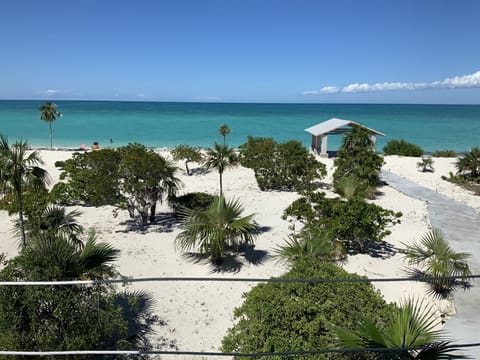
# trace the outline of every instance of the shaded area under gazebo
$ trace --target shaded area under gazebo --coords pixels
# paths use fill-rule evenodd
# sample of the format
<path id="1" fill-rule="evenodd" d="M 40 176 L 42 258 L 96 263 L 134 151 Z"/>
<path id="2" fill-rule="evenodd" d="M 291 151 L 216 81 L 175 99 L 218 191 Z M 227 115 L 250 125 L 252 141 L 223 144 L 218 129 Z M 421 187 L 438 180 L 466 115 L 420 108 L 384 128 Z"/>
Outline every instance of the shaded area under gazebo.
<path id="1" fill-rule="evenodd" d="M 374 144 L 376 141 L 376 136 L 385 136 L 385 134 L 373 129 L 364 126 L 354 121 L 335 118 L 333 118 L 326 121 L 306 129 L 304 130 L 312 135 L 311 150 L 322 157 L 328 157 L 327 147 L 328 141 L 328 135 L 333 134 L 344 134 L 350 132 L 352 126 L 360 126 L 368 131 Z"/>

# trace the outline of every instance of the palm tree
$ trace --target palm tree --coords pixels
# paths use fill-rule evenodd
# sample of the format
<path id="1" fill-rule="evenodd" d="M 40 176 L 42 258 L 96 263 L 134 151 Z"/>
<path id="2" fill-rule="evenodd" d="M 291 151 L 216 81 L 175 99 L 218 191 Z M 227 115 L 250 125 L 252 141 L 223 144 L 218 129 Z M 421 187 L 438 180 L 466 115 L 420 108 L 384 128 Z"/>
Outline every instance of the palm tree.
<path id="1" fill-rule="evenodd" d="M 47 102 L 41 106 L 39 110 L 40 110 L 41 114 L 40 118 L 45 121 L 49 123 L 50 133 L 50 149 L 52 149 L 53 148 L 52 143 L 52 124 L 56 119 L 57 118 L 62 116 L 62 113 L 58 112 L 56 103 L 51 102 Z"/>
<path id="2" fill-rule="evenodd" d="M 226 124 L 222 124 L 219 129 L 219 132 L 222 137 L 223 135 L 223 144 L 225 147 L 226 143 L 226 136 L 230 133 L 230 129 L 228 125 Z"/>
<path id="3" fill-rule="evenodd" d="M 44 163 L 39 156 L 38 152 L 34 151 L 27 155 L 28 145 L 27 141 L 16 141 L 13 145 L 9 145 L 7 137 L 0 135 L 0 182 L 1 192 L 12 191 L 16 195 L 22 242 L 24 248 L 26 244 L 25 227 L 23 213 L 23 200 L 22 191 L 24 185 L 31 185 L 35 187 L 44 187 L 51 181 L 47 171 L 37 166 Z"/>
<path id="4" fill-rule="evenodd" d="M 282 261 L 286 260 L 290 261 L 294 261 L 301 258 L 312 258 L 325 261 L 338 261 L 344 259 L 346 255 L 345 249 L 342 243 L 338 241 L 336 241 L 332 233 L 320 228 L 312 227 L 314 228 L 308 227 L 298 235 L 292 235 L 286 240 L 284 245 L 277 247 L 274 251 L 277 258 Z"/>
<path id="5" fill-rule="evenodd" d="M 204 167 L 208 169 L 212 168 L 217 169 L 220 177 L 220 190 L 219 195 L 222 196 L 223 194 L 223 187 L 222 176 L 225 169 L 227 168 L 236 166 L 238 163 L 238 158 L 233 148 L 226 145 L 221 145 L 215 142 L 213 148 L 207 150 L 206 159 L 204 163 Z"/>
<path id="6" fill-rule="evenodd" d="M 436 319 L 436 315 L 432 307 L 425 308 L 422 302 L 408 300 L 405 304 L 392 313 L 389 322 L 385 328 L 380 328 L 372 320 L 364 320 L 356 331 L 341 328 L 337 328 L 336 331 L 340 342 L 340 346 L 348 348 L 361 348 L 392 349 L 388 351 L 375 352 L 376 359 L 445 359 L 464 358 L 453 353 L 456 349 L 450 347 L 450 343 L 444 339 L 444 333 L 440 330 L 434 330 L 439 324 Z M 416 350 L 398 349 L 410 347 L 422 348 Z"/>
<path id="7" fill-rule="evenodd" d="M 219 265 L 222 261 L 222 256 L 228 247 L 233 247 L 236 251 L 241 244 L 248 244 L 253 242 L 259 231 L 259 227 L 253 219 L 254 214 L 252 214 L 242 217 L 243 208 L 238 200 L 234 200 L 226 201 L 223 195 L 215 198 L 212 204 L 205 210 L 187 209 L 183 211 L 181 220 L 184 230 L 177 236 L 176 241 L 177 245 L 181 250 L 186 251 L 192 248 L 198 248 L 202 254 L 209 254 L 212 262 Z"/>
<path id="8" fill-rule="evenodd" d="M 420 238 L 420 242 L 415 242 L 410 245 L 406 245 L 404 255 L 409 265 L 424 266 L 424 271 L 413 271 L 413 273 L 422 273 L 427 276 L 436 278 L 441 277 L 447 277 L 440 279 L 433 279 L 429 281 L 432 286 L 432 291 L 437 295 L 443 296 L 451 292 L 459 283 L 456 279 L 447 278 L 450 277 L 460 277 L 464 286 L 468 283 L 469 278 L 471 274 L 467 261 L 470 256 L 468 253 L 457 253 L 450 247 L 441 230 L 435 228 Z"/>
<path id="9" fill-rule="evenodd" d="M 80 279 L 102 279 L 114 276 L 116 272 L 110 263 L 118 259 L 119 251 L 106 243 L 97 243 L 95 233 L 90 231 L 87 240 L 81 249 L 67 237 L 61 234 L 45 233 L 32 238 L 24 250 L 32 259 L 37 259 L 38 268 L 49 267 L 57 269 L 57 280 Z"/>
<path id="10" fill-rule="evenodd" d="M 421 161 L 417 162 L 417 168 L 421 169 L 422 172 L 430 171 L 433 172 L 434 170 L 433 163 L 434 163 L 432 158 L 430 157 L 422 157 Z"/>
<path id="11" fill-rule="evenodd" d="M 458 173 L 462 173 L 464 174 L 469 173 L 471 177 L 478 177 L 480 174 L 480 147 L 475 147 L 463 156 L 459 158 L 456 164 L 457 169 Z"/>
<path id="12" fill-rule="evenodd" d="M 77 210 L 73 210 L 68 213 L 64 207 L 55 205 L 51 205 L 46 207 L 40 215 L 35 218 L 28 219 L 25 223 L 26 234 L 28 238 L 36 237 L 42 234 L 56 234 L 65 236 L 77 247 L 81 250 L 83 247 L 83 242 L 79 237 L 84 231 L 83 226 L 78 223 L 77 219 L 81 214 L 81 212 Z"/>

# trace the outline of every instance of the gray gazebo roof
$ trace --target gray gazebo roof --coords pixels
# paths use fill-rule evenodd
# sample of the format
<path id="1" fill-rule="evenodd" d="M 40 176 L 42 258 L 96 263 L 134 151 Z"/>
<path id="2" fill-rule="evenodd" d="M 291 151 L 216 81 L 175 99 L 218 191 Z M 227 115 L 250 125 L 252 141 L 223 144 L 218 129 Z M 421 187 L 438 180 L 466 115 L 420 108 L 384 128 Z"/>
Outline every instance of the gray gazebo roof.
<path id="1" fill-rule="evenodd" d="M 384 136 L 384 134 L 378 131 L 371 129 L 360 124 L 354 121 L 335 118 L 333 118 L 326 121 L 308 128 L 304 131 L 308 132 L 314 136 L 319 136 L 325 134 L 339 134 L 347 132 L 343 127 L 348 126 L 357 125 L 366 129 L 373 134 L 377 135 Z"/>

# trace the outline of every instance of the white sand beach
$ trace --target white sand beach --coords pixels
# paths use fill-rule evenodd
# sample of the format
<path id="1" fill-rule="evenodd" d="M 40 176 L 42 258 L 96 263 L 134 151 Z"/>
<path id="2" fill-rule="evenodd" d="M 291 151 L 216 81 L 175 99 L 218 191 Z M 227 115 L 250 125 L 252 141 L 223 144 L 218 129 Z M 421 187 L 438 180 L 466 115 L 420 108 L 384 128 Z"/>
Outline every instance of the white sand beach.
<path id="1" fill-rule="evenodd" d="M 122 275 L 135 278 L 171 276 L 188 277 L 219 277 L 266 278 L 284 273 L 288 268 L 271 258 L 271 250 L 283 242 L 289 232 L 289 223 L 281 219 L 282 211 L 299 196 L 295 193 L 279 192 L 263 192 L 258 189 L 253 173 L 250 169 L 239 167 L 224 172 L 224 191 L 226 196 L 240 199 L 245 208 L 245 213 L 256 213 L 255 219 L 265 230 L 256 241 L 252 260 L 241 255 L 234 261 L 227 260 L 226 264 L 231 266 L 231 271 L 215 272 L 209 262 L 194 262 L 181 254 L 175 247 L 175 238 L 181 229 L 168 216 L 169 209 L 163 204 L 157 211 L 160 221 L 143 233 L 133 227 L 127 211 L 120 211 L 117 217 L 113 217 L 113 207 L 78 207 L 82 214 L 79 221 L 87 228 L 95 228 L 100 241 L 108 242 L 122 251 L 116 266 Z M 149 282 L 130 285 L 129 289 L 142 289 L 153 296 L 155 301 L 154 312 L 166 324 L 157 326 L 153 341 L 154 347 L 167 349 L 171 347 L 186 351 L 218 351 L 227 329 L 233 325 L 233 309 L 242 303 L 242 294 L 256 284 L 235 282 Z M 386 208 L 403 212 L 401 223 L 391 228 L 392 234 L 385 239 L 387 244 L 385 256 L 376 258 L 366 255 L 356 255 L 349 258 L 345 266 L 348 271 L 371 277 L 404 277 L 406 265 L 396 251 L 405 243 L 417 239 L 430 229 L 427 206 L 424 202 L 406 196 L 387 186 L 380 188 L 382 193 L 374 202 Z M 421 173 L 416 168 L 417 158 L 390 156 L 385 158 L 384 169 L 436 190 L 447 196 L 480 210 L 480 199 L 460 188 L 441 179 L 441 175 L 448 175 L 449 171 L 455 172 L 454 159 L 435 159 L 435 173 Z M 418 283 L 386 283 L 374 283 L 388 301 L 398 302 L 408 297 L 424 298 L 426 285 Z M 201 191 L 215 194 L 218 190 L 218 175 L 214 170 L 208 173 L 189 176 L 185 174 L 183 164 L 179 163 L 180 177 L 184 184 L 181 192 Z M 1 212 L 0 221 L 1 251 L 10 257 L 16 255 L 18 242 L 12 232 L 12 219 L 5 212 Z M 42 151 L 41 156 L 54 181 L 58 181 L 59 171 L 54 166 L 54 161 L 67 159 L 73 153 L 65 151 Z M 440 314 L 452 315 L 454 310 L 448 302 L 431 300 Z M 327 165 L 330 180 L 333 165 L 333 159 L 322 159 Z"/>

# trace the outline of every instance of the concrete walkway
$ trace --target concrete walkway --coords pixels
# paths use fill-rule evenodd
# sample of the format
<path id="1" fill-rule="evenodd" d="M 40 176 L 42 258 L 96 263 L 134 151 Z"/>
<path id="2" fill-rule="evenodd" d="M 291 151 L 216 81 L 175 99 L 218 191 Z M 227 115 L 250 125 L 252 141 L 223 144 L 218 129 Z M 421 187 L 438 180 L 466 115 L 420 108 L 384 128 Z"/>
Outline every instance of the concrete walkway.
<path id="1" fill-rule="evenodd" d="M 467 252 L 471 254 L 469 263 L 472 274 L 480 274 L 480 215 L 472 208 L 449 198 L 432 190 L 414 183 L 406 179 L 383 170 L 380 178 L 390 186 L 407 195 L 427 202 L 431 225 L 436 228 L 440 228 L 445 235 L 451 247 L 458 252 Z M 480 343 L 480 278 L 472 282 L 472 288 L 467 291 L 459 290 L 454 293 L 454 299 L 457 314 L 447 322 L 445 329 L 448 333 L 448 337 L 456 343 Z M 474 359 L 479 359 L 480 347 L 465 349 L 464 353 Z"/>

